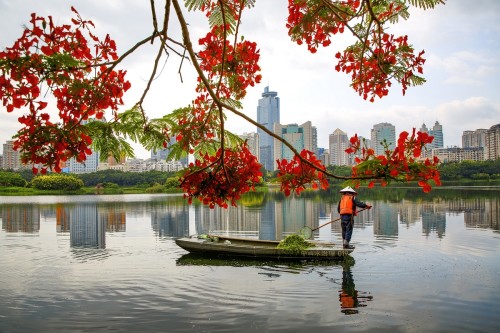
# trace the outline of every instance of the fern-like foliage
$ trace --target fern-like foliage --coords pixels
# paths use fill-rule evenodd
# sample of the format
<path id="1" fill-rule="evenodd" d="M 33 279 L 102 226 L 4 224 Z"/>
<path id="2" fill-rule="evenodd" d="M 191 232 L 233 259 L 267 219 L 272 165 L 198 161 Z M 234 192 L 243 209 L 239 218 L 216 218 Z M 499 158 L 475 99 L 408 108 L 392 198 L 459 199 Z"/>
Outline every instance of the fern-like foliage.
<path id="1" fill-rule="evenodd" d="M 234 6 L 234 1 L 229 1 L 221 0 L 223 1 L 203 0 L 185 0 L 185 4 L 186 8 L 190 11 L 201 10 L 201 9 L 210 7 L 211 3 L 216 2 L 217 4 L 212 10 L 208 20 L 210 28 L 212 28 L 215 26 L 221 26 L 225 24 L 228 26 L 228 34 L 232 34 L 234 33 L 239 20 L 238 13 L 233 13 L 234 11 L 232 7 Z M 256 0 L 241 0 L 241 6 L 251 8 L 255 6 Z"/>
<path id="2" fill-rule="evenodd" d="M 424 9 L 431 9 L 440 4 L 445 4 L 445 1 L 447 0 L 407 0 L 407 1 L 410 5 Z"/>
<path id="3" fill-rule="evenodd" d="M 87 132 L 93 138 L 92 149 L 100 153 L 100 161 L 103 162 L 107 160 L 111 156 L 115 158 L 118 162 L 123 157 L 134 157 L 134 153 L 133 149 L 124 136 L 119 135 L 114 128 L 114 123 L 103 122 L 99 121 L 93 121 L 84 125 Z"/>

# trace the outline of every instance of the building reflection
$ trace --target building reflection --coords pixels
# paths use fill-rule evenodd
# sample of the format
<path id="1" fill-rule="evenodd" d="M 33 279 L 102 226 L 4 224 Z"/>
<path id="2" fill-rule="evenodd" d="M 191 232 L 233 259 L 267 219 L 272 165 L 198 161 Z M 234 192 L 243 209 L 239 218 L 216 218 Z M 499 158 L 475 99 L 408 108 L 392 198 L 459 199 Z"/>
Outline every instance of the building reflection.
<path id="1" fill-rule="evenodd" d="M 160 201 L 141 203 L 114 202 L 110 203 L 60 203 L 39 205 L 31 203 L 21 204 L 0 204 L 0 213 L 2 228 L 5 232 L 22 232 L 35 233 L 40 231 L 41 226 L 54 222 L 58 233 L 70 233 L 71 246 L 106 247 L 105 232 L 126 232 L 127 216 L 136 219 L 150 219 L 155 234 L 161 237 L 182 237 L 195 234 L 217 233 L 241 237 L 252 237 L 269 240 L 279 240 L 290 234 L 298 233 L 305 225 L 313 229 L 332 220 L 335 221 L 314 232 L 314 238 L 328 241 L 340 234 L 341 229 L 335 204 L 330 199 L 304 196 L 293 196 L 286 198 L 282 195 L 267 193 L 256 193 L 236 207 L 211 209 L 198 203 L 189 206 L 185 201 L 167 199 Z M 355 229 L 373 228 L 373 236 L 397 239 L 400 233 L 399 228 L 421 228 L 421 234 L 426 237 L 434 235 L 439 238 L 446 237 L 447 220 L 452 216 L 463 216 L 465 227 L 499 230 L 500 210 L 500 198 L 493 195 L 479 195 L 472 197 L 431 197 L 424 200 L 413 198 L 406 198 L 395 202 L 365 199 L 373 205 L 372 209 L 361 212 L 355 218 Z"/>
<path id="2" fill-rule="evenodd" d="M 489 228 L 495 230 L 500 230 L 499 226 L 500 214 L 500 198 L 494 198 L 496 199 L 487 200 L 479 198 L 475 200 L 475 205 L 467 207 L 464 211 L 464 218 L 466 226 L 472 228 Z"/>
<path id="3" fill-rule="evenodd" d="M 216 208 L 212 209 L 199 205 L 194 207 L 195 213 L 192 217 L 193 228 L 186 234 L 203 233 L 225 233 L 233 236 L 256 237 L 269 240 L 279 240 L 289 234 L 298 232 L 302 227 L 307 226 L 313 229 L 322 224 L 338 218 L 338 214 L 335 207 L 322 201 L 318 202 L 307 198 L 291 196 L 285 199 L 278 196 L 263 201 L 259 207 L 247 207 L 241 205 L 227 209 Z M 446 231 L 447 216 L 451 214 L 463 214 L 466 227 L 490 228 L 499 231 L 500 207 L 500 199 L 479 197 L 472 199 L 446 199 L 439 198 L 428 201 L 419 201 L 408 199 L 403 199 L 397 202 L 374 200 L 372 209 L 359 212 L 355 219 L 355 229 L 364 229 L 373 226 L 373 234 L 377 237 L 386 237 L 394 240 L 399 237 L 399 226 L 409 228 L 421 224 L 423 236 L 435 235 L 439 238 L 445 237 Z M 315 232 L 315 237 L 325 238 L 323 234 L 331 232 L 339 235 L 341 230 L 340 223 L 334 223 L 326 226 Z"/>
<path id="4" fill-rule="evenodd" d="M 57 232 L 69 232 L 70 230 L 70 208 L 62 204 L 57 204 L 55 209 L 56 227 Z"/>
<path id="5" fill-rule="evenodd" d="M 86 204 L 81 204 L 71 207 L 69 211 L 70 227 L 70 247 L 85 247 L 100 248 L 102 249 L 106 247 L 105 237 L 106 229 L 106 221 L 98 216 L 97 203 L 90 203 Z"/>
<path id="6" fill-rule="evenodd" d="M 155 206 L 154 206 L 151 212 L 151 225 L 156 234 L 161 237 L 182 237 L 188 234 L 189 224 L 189 207 L 186 205 L 180 205 L 166 202 Z"/>
<path id="7" fill-rule="evenodd" d="M 273 201 L 266 201 L 260 213 L 259 235 L 259 239 L 266 240 L 276 240 L 276 225 L 275 214 L 276 208 Z M 259 212 L 253 215 L 259 220 Z"/>
<path id="8" fill-rule="evenodd" d="M 106 230 L 108 232 L 126 232 L 126 209 L 123 204 L 119 206 L 115 204 L 112 206 L 99 208 L 99 212 L 98 217 L 101 222 L 105 224 Z"/>
<path id="9" fill-rule="evenodd" d="M 437 233 L 438 238 L 442 238 L 445 234 L 446 226 L 446 212 L 440 209 L 439 205 L 430 204 L 426 204 L 422 206 L 421 216 L 422 222 L 422 235 L 428 236 L 432 233 Z"/>
<path id="10" fill-rule="evenodd" d="M 385 236 L 398 237 L 398 211 L 391 205 L 385 202 L 378 202 L 372 207 L 374 221 L 373 228 L 374 235 L 379 236 Z"/>
<path id="11" fill-rule="evenodd" d="M 2 229 L 8 232 L 26 232 L 30 233 L 39 232 L 40 228 L 40 210 L 38 206 L 33 204 L 26 205 L 7 205 L 2 207 L 1 215 L 2 217 Z"/>

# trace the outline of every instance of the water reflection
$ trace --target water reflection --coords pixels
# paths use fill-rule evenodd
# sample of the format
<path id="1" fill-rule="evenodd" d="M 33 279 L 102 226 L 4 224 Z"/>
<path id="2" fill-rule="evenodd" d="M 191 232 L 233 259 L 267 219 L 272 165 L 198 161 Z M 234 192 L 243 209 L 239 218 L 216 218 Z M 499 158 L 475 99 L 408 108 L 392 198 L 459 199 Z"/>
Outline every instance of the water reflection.
<path id="1" fill-rule="evenodd" d="M 16 232 L 39 233 L 41 221 L 55 221 L 56 233 L 70 233 L 70 246 L 106 248 L 105 232 L 126 232 L 127 218 L 138 216 L 147 216 L 151 221 L 151 228 L 157 237 L 181 237 L 195 234 L 216 233 L 244 237 L 252 237 L 268 240 L 279 240 L 307 226 L 313 229 L 322 224 L 338 217 L 335 210 L 338 194 L 332 193 L 312 195 L 308 194 L 297 197 L 284 198 L 281 193 L 250 193 L 241 202 L 239 206 L 226 209 L 210 209 L 198 204 L 190 206 L 178 197 L 158 197 L 151 201 L 121 202 L 115 197 L 107 203 L 104 196 L 100 196 L 92 203 L 91 196 L 82 201 L 35 204 L 27 198 L 25 202 L 0 204 L 0 215 L 2 219 L 2 229 L 6 232 Z M 470 228 L 487 228 L 499 231 L 500 209 L 500 200 L 495 191 L 480 195 L 468 197 L 463 195 L 452 197 L 448 192 L 446 196 L 440 196 L 438 191 L 430 197 L 398 193 L 397 200 L 383 200 L 378 198 L 381 193 L 374 191 L 374 197 L 370 197 L 369 192 L 363 194 L 364 200 L 373 203 L 373 208 L 359 214 L 355 220 L 355 229 L 372 229 L 374 237 L 393 242 L 397 241 L 401 226 L 412 228 L 421 224 L 421 234 L 426 237 L 435 234 L 439 239 L 446 236 L 447 219 L 450 215 L 463 216 L 465 225 Z M 314 232 L 314 238 L 334 242 L 341 231 L 340 224 L 335 222 Z M 394 196 L 393 191 L 386 191 L 388 197 Z"/>
<path id="2" fill-rule="evenodd" d="M 341 273 L 341 283 L 338 282 L 340 279 L 328 277 L 328 279 L 341 287 L 338 292 L 340 304 L 340 310 L 343 314 L 348 315 L 358 314 L 361 307 L 366 307 L 368 302 L 373 301 L 373 295 L 369 292 L 361 291 L 357 290 L 352 269 L 355 264 L 355 259 L 352 257 L 347 257 L 341 260 L 315 260 L 311 261 L 263 260 L 241 257 L 222 257 L 206 256 L 199 254 L 193 254 L 189 253 L 184 255 L 177 259 L 176 264 L 179 266 L 213 266 L 246 267 L 250 266 L 260 268 L 258 274 L 265 276 L 271 281 L 279 278 L 283 275 L 290 274 L 310 273 L 316 267 L 320 267 L 341 268 L 334 271 Z M 326 273 L 320 273 L 321 276 Z"/>
<path id="3" fill-rule="evenodd" d="M 339 292 L 339 297 L 341 312 L 347 315 L 358 314 L 359 312 L 358 307 L 366 307 L 368 301 L 372 301 L 373 297 L 370 293 L 359 291 L 356 288 L 351 268 L 354 264 L 354 258 L 349 258 L 342 263 L 342 281 L 341 288 Z"/>

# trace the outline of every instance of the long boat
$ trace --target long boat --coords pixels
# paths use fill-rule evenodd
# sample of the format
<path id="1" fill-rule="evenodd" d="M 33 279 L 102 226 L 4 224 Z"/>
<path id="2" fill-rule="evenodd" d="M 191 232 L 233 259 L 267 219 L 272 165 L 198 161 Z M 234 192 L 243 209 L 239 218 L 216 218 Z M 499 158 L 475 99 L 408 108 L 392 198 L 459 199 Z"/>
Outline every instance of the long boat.
<path id="1" fill-rule="evenodd" d="M 176 244 L 188 252 L 206 255 L 223 256 L 238 256 L 258 258 L 289 259 L 340 259 L 350 254 L 353 250 L 343 248 L 331 243 L 315 241 L 309 241 L 313 246 L 303 250 L 293 252 L 286 249 L 281 249 L 277 248 L 279 241 L 267 240 L 261 240 L 246 238 L 240 238 L 215 235 L 209 235 L 205 237 L 189 237 L 179 238 L 175 240 Z"/>

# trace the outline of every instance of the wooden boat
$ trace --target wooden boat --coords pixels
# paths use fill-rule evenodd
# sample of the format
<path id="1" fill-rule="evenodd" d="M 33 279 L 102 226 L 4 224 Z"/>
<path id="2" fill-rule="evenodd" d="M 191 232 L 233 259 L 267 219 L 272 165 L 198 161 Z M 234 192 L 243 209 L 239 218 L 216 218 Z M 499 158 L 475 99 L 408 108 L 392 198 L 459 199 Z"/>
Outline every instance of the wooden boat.
<path id="1" fill-rule="evenodd" d="M 259 240 L 247 238 L 240 238 L 215 235 L 210 235 L 203 237 L 191 237 L 179 238 L 175 240 L 176 244 L 180 247 L 191 253 L 220 256 L 239 256 L 259 258 L 290 259 L 338 259 L 349 255 L 354 250 L 350 249 L 345 249 L 331 243 L 314 241 L 310 241 L 314 246 L 308 248 L 297 252 L 290 252 L 289 250 L 276 248 L 280 241 L 263 240 Z"/>

